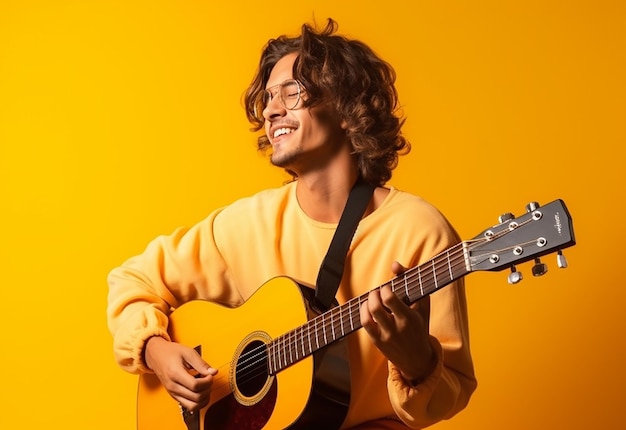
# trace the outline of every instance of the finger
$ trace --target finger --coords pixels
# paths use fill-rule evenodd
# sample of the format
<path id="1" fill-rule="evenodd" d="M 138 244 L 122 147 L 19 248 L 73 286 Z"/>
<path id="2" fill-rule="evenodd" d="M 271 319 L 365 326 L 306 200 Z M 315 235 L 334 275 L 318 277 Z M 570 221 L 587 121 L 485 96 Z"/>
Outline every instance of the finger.
<path id="1" fill-rule="evenodd" d="M 386 311 L 381 312 L 378 317 L 374 315 L 377 309 L 381 309 L 382 307 L 377 291 L 373 289 L 368 295 L 368 299 L 360 306 L 360 313 L 361 325 L 370 336 L 375 340 L 380 338 L 381 334 L 381 329 L 380 322 L 384 322 L 384 317 L 388 315 Z"/>
<path id="2" fill-rule="evenodd" d="M 218 371 L 202 361 L 203 363 L 197 371 L 195 368 L 190 369 L 183 377 L 180 383 L 183 389 L 182 394 L 187 398 L 201 403 L 205 398 L 208 399 L 214 381 L 214 377 Z M 206 372 L 206 374 L 200 373 L 202 372 Z"/>
<path id="3" fill-rule="evenodd" d="M 170 391 L 177 394 L 183 398 L 193 401 L 201 401 L 203 397 L 208 396 L 213 380 L 213 378 L 217 371 L 204 361 L 200 355 L 195 350 L 186 348 L 181 354 L 182 366 L 182 371 L 177 371 L 171 374 L 171 379 L 174 385 Z"/>
<path id="4" fill-rule="evenodd" d="M 414 304 L 411 308 L 416 311 L 421 317 L 427 329 L 429 328 L 430 312 L 430 296 L 425 296 Z"/>
<path id="5" fill-rule="evenodd" d="M 185 366 L 191 371 L 189 373 L 195 376 L 198 374 L 202 376 L 206 376 L 213 375 L 217 374 L 218 370 L 212 367 L 193 349 L 189 349 L 183 356 Z"/>
<path id="6" fill-rule="evenodd" d="M 184 378 L 189 378 L 188 380 L 179 382 L 170 390 L 170 394 L 182 405 L 189 410 L 195 410 L 207 405 L 210 398 L 211 389 L 213 382 L 213 376 L 211 375 L 204 377 L 199 376 L 194 378 L 194 377 L 188 374 Z"/>
<path id="7" fill-rule="evenodd" d="M 209 401 L 209 396 L 197 399 L 193 398 L 189 398 L 183 395 L 177 395 L 171 395 L 178 403 L 181 408 L 185 408 L 189 411 L 196 411 L 207 405 Z"/>
<path id="8" fill-rule="evenodd" d="M 373 318 L 375 323 L 380 326 L 380 330 L 389 330 L 393 325 L 393 317 L 389 308 L 384 305 L 381 295 L 381 289 L 377 289 L 370 291 L 368 297 L 368 301 L 367 303 L 369 311 Z"/>
<path id="9" fill-rule="evenodd" d="M 360 307 L 359 311 L 360 315 L 360 319 L 362 327 L 370 334 L 374 334 L 376 329 L 377 329 L 376 324 L 370 312 L 369 313 L 368 301 L 365 301 Z"/>
<path id="10" fill-rule="evenodd" d="M 392 290 L 390 286 L 381 287 L 380 295 L 383 306 L 396 316 L 404 317 L 410 309 Z"/>
<path id="11" fill-rule="evenodd" d="M 399 275 L 403 273 L 407 270 L 407 268 L 401 265 L 398 261 L 394 261 L 392 264 L 391 268 L 392 272 L 396 275 Z"/>

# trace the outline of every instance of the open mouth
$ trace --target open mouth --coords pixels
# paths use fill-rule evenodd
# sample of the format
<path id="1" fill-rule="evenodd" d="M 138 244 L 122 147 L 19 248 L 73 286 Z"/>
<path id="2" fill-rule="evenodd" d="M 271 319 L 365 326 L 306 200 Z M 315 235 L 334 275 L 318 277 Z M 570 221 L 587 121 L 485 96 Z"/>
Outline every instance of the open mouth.
<path id="1" fill-rule="evenodd" d="M 273 134 L 273 138 L 277 138 L 281 136 L 290 134 L 294 132 L 295 130 L 296 129 L 286 127 L 282 127 L 275 130 L 274 130 Z"/>

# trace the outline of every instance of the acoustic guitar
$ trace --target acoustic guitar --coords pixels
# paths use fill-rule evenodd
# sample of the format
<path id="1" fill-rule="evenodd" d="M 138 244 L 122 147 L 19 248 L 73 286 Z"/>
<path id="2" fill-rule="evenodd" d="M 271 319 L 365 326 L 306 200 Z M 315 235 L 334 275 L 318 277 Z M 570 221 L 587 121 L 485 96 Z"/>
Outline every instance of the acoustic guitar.
<path id="1" fill-rule="evenodd" d="M 277 277 L 266 282 L 240 307 L 228 308 L 206 301 L 191 301 L 181 306 L 170 315 L 169 333 L 174 341 L 196 348 L 206 361 L 219 370 L 214 381 L 210 403 L 200 411 L 192 412 L 180 407 L 170 396 L 154 374 L 144 374 L 139 377 L 137 408 L 137 430 L 229 430 L 338 429 L 345 418 L 350 398 L 350 380 L 345 337 L 360 328 L 359 307 L 368 298 L 365 293 L 318 315 L 313 306 L 313 290 L 288 277 Z M 516 265 L 534 259 L 533 275 L 538 276 L 546 273 L 547 267 L 539 258 L 556 251 L 558 267 L 568 266 L 561 250 L 575 244 L 574 232 L 569 211 L 562 200 L 556 200 L 546 205 L 529 204 L 525 214 L 517 218 L 508 213 L 501 216 L 499 222 L 470 240 L 460 242 L 420 265 L 412 268 L 377 288 L 388 286 L 407 304 L 411 304 L 474 271 L 499 271 L 510 268 L 509 283 L 521 281 L 521 272 L 516 271 Z"/>

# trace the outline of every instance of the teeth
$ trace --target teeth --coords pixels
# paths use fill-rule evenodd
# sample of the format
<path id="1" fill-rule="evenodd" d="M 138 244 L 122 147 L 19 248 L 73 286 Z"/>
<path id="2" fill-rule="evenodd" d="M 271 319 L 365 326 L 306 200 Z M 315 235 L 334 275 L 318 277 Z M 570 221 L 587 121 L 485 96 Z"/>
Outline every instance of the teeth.
<path id="1" fill-rule="evenodd" d="M 283 135 L 292 133 L 295 130 L 291 128 L 280 128 L 276 130 L 275 129 L 273 136 L 275 138 Z"/>

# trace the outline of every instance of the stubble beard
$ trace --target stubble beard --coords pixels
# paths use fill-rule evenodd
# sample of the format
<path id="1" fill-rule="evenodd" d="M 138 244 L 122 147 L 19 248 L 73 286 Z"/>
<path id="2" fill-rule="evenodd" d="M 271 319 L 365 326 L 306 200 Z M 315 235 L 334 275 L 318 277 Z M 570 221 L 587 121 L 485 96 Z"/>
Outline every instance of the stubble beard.
<path id="1" fill-rule="evenodd" d="M 294 165 L 294 164 L 299 158 L 301 151 L 297 148 L 292 150 L 283 152 L 272 152 L 270 157 L 270 161 L 274 166 L 282 168 L 288 168 Z"/>

